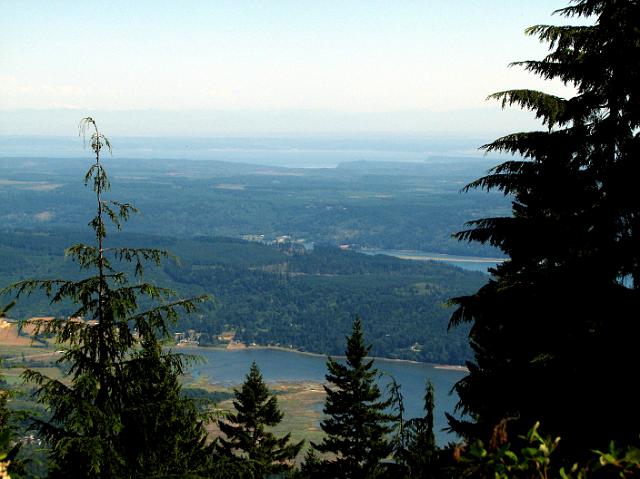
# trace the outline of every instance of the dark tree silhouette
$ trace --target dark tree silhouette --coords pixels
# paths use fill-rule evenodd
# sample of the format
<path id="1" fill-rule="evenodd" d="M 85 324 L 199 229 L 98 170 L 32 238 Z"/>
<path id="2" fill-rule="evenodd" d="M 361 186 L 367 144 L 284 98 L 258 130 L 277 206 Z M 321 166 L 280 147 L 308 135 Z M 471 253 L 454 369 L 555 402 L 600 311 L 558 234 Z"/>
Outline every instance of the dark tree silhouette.
<path id="1" fill-rule="evenodd" d="M 531 90 L 511 90 L 491 95 L 505 106 L 513 104 L 532 111 L 548 127 L 543 131 L 512 133 L 485 146 L 484 150 L 510 153 L 517 157 L 498 166 L 466 188 L 497 189 L 512 196 L 512 218 L 487 218 L 471 222 L 468 230 L 456 234 L 459 239 L 489 243 L 502 249 L 510 258 L 494 270 L 492 279 L 474 295 L 456 298 L 451 326 L 471 321 L 470 340 L 476 359 L 468 365 L 471 373 L 456 385 L 461 409 L 471 417 L 463 422 L 450 417 L 451 428 L 467 437 L 488 439 L 495 425 L 506 419 L 510 432 L 523 432 L 538 419 L 549 434 L 563 436 L 563 449 L 599 447 L 611 439 L 628 441 L 636 439 L 640 424 L 639 394 L 630 380 L 639 364 L 637 341 L 640 325 L 636 318 L 640 305 L 640 195 L 634 192 L 640 171 L 638 156 L 640 149 L 640 1 L 579 0 L 557 12 L 566 17 L 586 17 L 594 20 L 594 25 L 570 26 L 535 25 L 526 32 L 549 44 L 550 52 L 543 60 L 515 63 L 542 78 L 560 80 L 576 89 L 576 95 L 567 99 Z"/>
<path id="2" fill-rule="evenodd" d="M 397 462 L 405 467 L 407 471 L 407 477 L 436 477 L 438 448 L 436 443 L 434 431 L 434 417 L 435 401 L 434 388 L 432 382 L 428 381 L 425 391 L 424 404 L 425 416 L 413 418 L 403 423 L 400 438 L 400 442 L 394 455 Z"/>

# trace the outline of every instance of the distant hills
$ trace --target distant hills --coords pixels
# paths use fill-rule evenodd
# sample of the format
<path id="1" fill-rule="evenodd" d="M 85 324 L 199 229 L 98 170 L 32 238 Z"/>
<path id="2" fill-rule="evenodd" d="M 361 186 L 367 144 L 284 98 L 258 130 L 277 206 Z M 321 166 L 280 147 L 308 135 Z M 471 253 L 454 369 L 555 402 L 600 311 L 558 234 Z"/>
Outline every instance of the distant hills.
<path id="1" fill-rule="evenodd" d="M 417 250 L 428 252 L 492 257 L 497 255 L 496 249 L 485 245 L 460 243 L 450 238 L 452 233 L 463 228 L 466 221 L 480 217 L 510 214 L 508 199 L 499 194 L 479 192 L 460 194 L 462 186 L 485 173 L 491 162 L 481 158 L 454 158 L 438 157 L 429 162 L 415 163 L 361 161 L 344 162 L 337 168 L 286 168 L 215 161 L 141 159 L 133 160 L 106 158 L 106 163 L 113 187 L 112 197 L 133 203 L 142 211 L 127 224 L 127 231 L 186 238 L 197 236 L 243 237 L 247 235 L 262 235 L 271 239 L 285 235 L 307 243 L 352 244 L 373 248 Z M 0 158 L 0 224 L 6 227 L 29 228 L 82 226 L 91 215 L 93 206 L 87 191 L 80 180 L 86 159 L 18 158 Z"/>
<path id="2" fill-rule="evenodd" d="M 336 168 L 295 168 L 206 160 L 104 158 L 113 185 L 109 198 L 130 202 L 142 211 L 126 224 L 127 235 L 109 234 L 109 243 L 169 249 L 181 258 L 181 266 L 169 264 L 157 272 L 148 272 L 151 278 L 186 295 L 209 293 L 216 299 L 203 307 L 202 316 L 185 317 L 175 331 L 197 330 L 200 343 L 216 344 L 220 333 L 234 331 L 236 340 L 246 343 L 269 344 L 322 353 L 339 354 L 355 313 L 361 315 L 375 355 L 444 363 L 460 363 L 470 356 L 465 329 L 446 332 L 450 310 L 444 305 L 449 298 L 476 290 L 487 278 L 484 274 L 467 272 L 442 264 L 409 261 L 383 256 L 367 256 L 336 248 L 342 246 L 495 257 L 497 251 L 489 246 L 458 243 L 450 236 L 472 218 L 509 214 L 508 200 L 501 195 L 476 192 L 460 195 L 462 186 L 481 175 L 492 162 L 479 158 L 433 156 L 428 162 L 344 161 Z M 64 259 L 62 251 L 73 242 L 86 242 L 91 238 L 82 229 L 94 212 L 91 195 L 81 181 L 88 159 L 26 156 L 19 158 L 0 158 L 0 285 L 28 277 L 72 277 L 78 274 L 77 266 Z M 11 311 L 21 316 L 73 313 L 72 305 L 50 306 L 43 297 L 32 296 Z M 261 148 L 276 157 L 282 152 L 282 139 L 249 143 L 250 151 Z M 282 243 L 277 246 L 247 242 L 240 238 Z M 309 147 L 330 154 L 326 143 L 323 150 L 310 140 Z M 388 143 L 376 146 L 391 153 L 395 145 Z"/>
<path id="3" fill-rule="evenodd" d="M 277 247 L 230 238 L 208 237 L 185 239 L 139 234 L 114 234 L 109 237 L 110 244 L 166 248 L 180 257 L 180 264 L 168 263 L 160 270 L 148 272 L 148 277 L 159 284 L 175 289 L 185 296 L 207 293 L 215 298 L 197 314 L 181 320 L 174 331 L 197 330 L 201 344 L 218 344 L 218 336 L 224 331 L 235 331 L 235 340 L 263 345 L 274 345 L 327 354 L 340 354 L 354 315 L 362 315 L 367 336 L 373 344 L 372 355 L 441 363 L 461 363 L 470 356 L 465 328 L 446 332 L 450 310 L 444 305 L 450 297 L 476 290 L 488 277 L 443 264 L 402 260 L 386 256 L 369 256 L 328 246 L 317 246 L 309 252 L 285 243 Z M 0 285 L 30 277 L 58 277 L 77 276 L 77 266 L 64 258 L 62 251 L 72 242 L 88 241 L 87 233 L 61 229 L 40 230 L 3 230 L 0 235 Z M 70 304 L 51 306 L 45 298 L 36 295 L 19 302 L 12 312 L 15 317 L 56 314 L 69 315 L 74 311 Z"/>

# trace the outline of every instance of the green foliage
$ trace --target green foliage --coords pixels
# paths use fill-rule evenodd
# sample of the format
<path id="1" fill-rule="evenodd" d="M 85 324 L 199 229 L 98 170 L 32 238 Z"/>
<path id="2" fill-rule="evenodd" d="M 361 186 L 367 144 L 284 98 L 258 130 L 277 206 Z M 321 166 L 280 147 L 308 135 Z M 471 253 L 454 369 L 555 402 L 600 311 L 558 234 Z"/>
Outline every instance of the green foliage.
<path id="1" fill-rule="evenodd" d="M 491 97 L 532 111 L 547 127 L 540 131 L 512 133 L 484 146 L 485 151 L 511 154 L 516 157 L 499 165 L 467 187 L 499 191 L 512 197 L 512 217 L 490 217 L 471 222 L 468 229 L 457 234 L 458 239 L 490 244 L 501 249 L 510 258 L 495 269 L 493 278 L 473 295 L 455 298 L 457 307 L 450 324 L 471 323 L 470 338 L 475 358 L 469 365 L 470 374 L 456 385 L 462 412 L 469 414 L 464 421 L 449 418 L 453 429 L 468 438 L 488 440 L 495 425 L 507 419 L 510 431 L 523 434 L 529 425 L 540 419 L 553 436 L 563 436 L 563 454 L 582 456 L 590 449 L 604 447 L 610 438 L 625 444 L 637 441 L 640 428 L 640 394 L 628 378 L 634 375 L 638 362 L 636 342 L 640 334 L 640 323 L 630 318 L 640 307 L 640 197 L 635 192 L 640 169 L 640 110 L 636 107 L 640 91 L 640 3 L 633 1 L 578 0 L 558 12 L 567 17 L 592 15 L 593 26 L 533 26 L 526 32 L 549 44 L 550 53 L 542 60 L 515 63 L 545 79 L 555 79 L 575 88 L 576 94 L 570 99 L 527 90 L 515 90 L 497 93 Z"/>
<path id="2" fill-rule="evenodd" d="M 505 422 L 496 428 L 491 446 L 487 447 L 482 440 L 477 440 L 470 445 L 460 459 L 460 477 L 507 479 L 514 478 L 529 478 L 546 479 L 550 477 L 558 477 L 551 474 L 551 456 L 558 446 L 559 438 L 553 440 L 549 437 L 542 437 L 538 431 L 539 422 L 526 435 L 520 438 L 525 443 L 520 447 L 515 447 L 506 440 Z"/>
<path id="3" fill-rule="evenodd" d="M 8 402 L 11 395 L 11 391 L 5 388 L 5 383 L 0 374 L 0 467 L 6 468 L 3 472 L 0 468 L 0 473 L 5 472 L 9 472 L 14 478 L 21 477 L 21 473 L 24 472 L 24 461 L 16 459 L 22 447 L 22 445 L 17 436 L 17 427 L 15 423 L 15 414 L 8 408 Z M 11 302 L 5 306 L 0 307 L 0 321 L 6 317 L 6 313 L 14 306 L 15 302 Z M 2 364 L 0 359 L 0 365 Z"/>
<path id="4" fill-rule="evenodd" d="M 85 176 L 85 184 L 91 184 L 96 197 L 96 216 L 88 223 L 93 231 L 93 244 L 77 244 L 65 250 L 88 275 L 77 279 L 23 280 L 4 290 L 15 292 L 18 298 L 36 291 L 43 291 L 53 304 L 66 302 L 74 307 L 70 317 L 35 321 L 36 334 L 52 335 L 64 351 L 59 361 L 67 370 L 68 380 L 63 382 L 50 378 L 35 370 L 26 370 L 24 379 L 37 386 L 36 397 L 50 412 L 50 420 L 33 419 L 51 447 L 51 477 L 88 477 L 117 478 L 166 475 L 186 472 L 188 467 L 200 467 L 202 463 L 188 463 L 195 456 L 205 457 L 203 419 L 190 401 L 181 396 L 177 377 L 183 370 L 183 357 L 161 351 L 161 339 L 167 335 L 169 323 L 175 322 L 181 312 L 190 313 L 202 298 L 186 299 L 176 298 L 172 291 L 144 281 L 142 264 L 147 261 L 157 264 L 168 254 L 160 250 L 107 247 L 104 242 L 107 235 L 106 218 L 118 228 L 135 209 L 130 205 L 104 199 L 110 183 L 99 157 L 103 148 L 111 149 L 110 143 L 99 131 L 92 118 L 84 118 L 80 124 L 81 135 L 91 130 L 90 143 L 96 159 Z M 117 261 L 132 263 L 137 282 L 129 282 L 127 273 L 116 270 Z M 140 298 L 152 305 L 147 309 L 138 308 Z"/>
<path id="5" fill-rule="evenodd" d="M 323 472 L 323 465 L 322 460 L 313 448 L 309 448 L 306 453 L 304 460 L 300 467 L 299 477 L 306 479 L 321 479 L 324 477 Z"/>
<path id="6" fill-rule="evenodd" d="M 425 389 L 424 405 L 425 416 L 404 421 L 402 417 L 403 408 L 400 406 L 400 428 L 395 446 L 394 457 L 397 463 L 405 468 L 406 477 L 437 477 L 439 455 L 440 451 L 436 443 L 434 431 L 434 416 L 435 400 L 433 384 L 429 380 Z"/>
<path id="7" fill-rule="evenodd" d="M 337 168 L 274 168 L 214 161 L 170 160 L 160 158 L 132 160 L 113 158 L 109 164 L 109 172 L 119 178 L 113 185 L 114 194 L 128 199 L 143 210 L 144 215 L 133 215 L 127 226 L 128 231 L 187 239 L 200 235 L 235 237 L 264 234 L 266 240 L 273 240 L 280 235 L 289 235 L 308 243 L 337 245 L 347 243 L 378 248 L 417 250 L 454 254 L 493 256 L 497 250 L 488 246 L 457 243 L 449 233 L 473 217 L 508 211 L 508 202 L 498 194 L 459 194 L 459 186 L 482 174 L 491 165 L 490 160 L 479 158 L 444 158 L 425 163 L 410 163 L 369 161 L 344 164 Z M 0 177 L 11 181 L 0 183 L 0 215 L 3 219 L 3 227 L 41 231 L 44 226 L 57 229 L 84 222 L 91 212 L 84 199 L 84 191 L 74 178 L 79 166 L 75 159 L 37 158 L 31 157 L 24 159 L 0 159 Z M 38 214 L 44 211 L 53 213 L 44 222 Z"/>
<path id="8" fill-rule="evenodd" d="M 129 386 L 125 393 L 122 418 L 123 432 L 120 446 L 131 477 L 161 477 L 198 470 L 209 462 L 209 449 L 205 444 L 207 437 L 203 424 L 210 419 L 207 409 L 201 410 L 194 401 L 183 394 L 177 376 L 183 372 L 182 358 L 175 354 L 162 352 L 160 343 L 143 345 L 140 350 L 133 353 L 128 366 L 124 371 L 123 381 Z"/>
<path id="9" fill-rule="evenodd" d="M 218 421 L 219 428 L 227 437 L 219 437 L 215 447 L 221 455 L 234 460 L 241 465 L 243 472 L 242 477 L 253 478 L 262 478 L 274 474 L 280 474 L 293 470 L 293 461 L 305 442 L 291 443 L 290 433 L 278 438 L 265 428 L 275 426 L 281 422 L 283 414 L 279 409 L 276 396 L 270 393 L 257 366 L 254 361 L 241 388 L 234 391 L 235 399 L 233 403 L 236 413 L 231 413 L 223 420 Z"/>
<path id="10" fill-rule="evenodd" d="M 191 399 L 197 404 L 200 403 L 208 404 L 209 403 L 217 403 L 231 398 L 234 394 L 224 391 L 209 391 L 204 389 L 188 387 L 181 390 L 184 397 Z"/>
<path id="11" fill-rule="evenodd" d="M 327 417 L 321 421 L 321 427 L 326 436 L 321 443 L 312 445 L 320 453 L 328 453 L 335 456 L 322 462 L 323 477 L 347 478 L 366 478 L 373 477 L 381 472 L 381 462 L 391 454 L 393 447 L 386 436 L 393 431 L 390 423 L 396 418 L 385 411 L 391 406 L 391 400 L 381 400 L 381 393 L 375 382 L 378 372 L 373 366 L 374 361 L 366 359 L 370 349 L 365 345 L 360 318 L 356 317 L 351 334 L 347 339 L 346 365 L 330 358 L 327 363 L 328 373 L 325 379 L 331 384 L 324 387 L 327 395 L 323 412 Z"/>
<path id="12" fill-rule="evenodd" d="M 507 440 L 504 424 L 498 426 L 494 432 L 494 436 L 488 446 L 481 440 L 477 440 L 463 449 L 457 449 L 455 453 L 458 462 L 455 468 L 451 469 L 453 477 L 461 478 L 496 479 L 581 479 L 632 478 L 640 474 L 640 449 L 631 447 L 625 449 L 617 448 L 612 441 L 607 452 L 595 451 L 589 459 L 582 463 L 565 464 L 562 457 L 559 437 L 543 436 L 539 431 L 540 423 L 536 423 L 525 435 L 519 436 L 517 441 L 511 442 Z"/>
<path id="13" fill-rule="evenodd" d="M 486 282 L 487 276 L 478 272 L 469 272 L 440 263 L 409 261 L 382 255 L 372 256 L 320 245 L 310 251 L 290 253 L 271 246 L 229 238 L 203 238 L 182 239 L 116 232 L 108 236 L 111 247 L 124 248 L 128 244 L 169 249 L 180 257 L 180 266 L 170 261 L 161 269 L 147 269 L 144 278 L 180 292 L 185 297 L 215 292 L 215 300 L 199 306 L 199 314 L 181 318 L 177 325 L 169 325 L 172 331 L 196 330 L 205 334 L 200 339 L 201 344 L 215 344 L 221 331 L 235 330 L 238 339 L 251 343 L 291 346 L 297 349 L 335 355 L 344 351 L 342 339 L 350 330 L 355 310 L 366 316 L 369 334 L 374 338 L 371 355 L 438 363 L 460 364 L 471 357 L 466 327 L 447 332 L 447 324 L 450 312 L 444 305 L 449 297 L 470 293 Z M 0 233 L 0 277 L 18 279 L 23 275 L 30 277 L 49 275 L 77 278 L 74 264 L 59 253 L 71 233 L 87 242 L 91 238 L 84 233 L 53 230 L 35 232 L 14 230 Z M 15 307 L 16 314 L 36 316 L 71 315 L 75 308 L 67 303 L 49 304 L 47 298 L 33 294 Z M 134 274 L 134 267 L 125 265 L 124 271 Z M 11 264 L 14 258 L 20 258 L 21 265 Z M 143 308 L 149 303 L 141 298 Z"/>
<path id="14" fill-rule="evenodd" d="M 0 387 L 0 462 L 8 462 L 8 471 L 14 475 L 16 464 L 15 459 L 21 449 L 21 445 L 17 437 L 16 428 L 12 421 L 12 414 L 7 405 L 8 397 L 10 392 L 2 387 Z"/>
<path id="15" fill-rule="evenodd" d="M 629 446 L 625 448 L 617 447 L 613 440 L 606 451 L 595 451 L 597 455 L 597 461 L 592 467 L 599 475 L 596 477 L 611 477 L 628 478 L 640 476 L 640 448 Z M 575 476 L 567 475 L 567 479 L 570 479 Z M 581 479 L 580 475 L 575 475 L 576 479 Z"/>

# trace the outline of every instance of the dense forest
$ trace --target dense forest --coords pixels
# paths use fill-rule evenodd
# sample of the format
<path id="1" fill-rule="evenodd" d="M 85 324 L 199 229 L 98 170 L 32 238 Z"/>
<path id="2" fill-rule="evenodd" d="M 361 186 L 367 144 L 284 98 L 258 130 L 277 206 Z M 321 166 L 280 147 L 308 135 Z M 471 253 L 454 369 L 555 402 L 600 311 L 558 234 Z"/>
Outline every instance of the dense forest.
<path id="1" fill-rule="evenodd" d="M 328 246 L 317 246 L 310 251 L 285 245 L 280 248 L 239 239 L 202 237 L 188 240 L 128 233 L 113 234 L 114 245 L 134 244 L 141 247 L 157 247 L 171 250 L 180 261 L 166 263 L 162 269 L 146 273 L 156 282 L 172 288 L 184 295 L 210 294 L 213 300 L 200 306 L 200 314 L 183 317 L 172 329 L 180 332 L 192 329 L 204 334 L 200 337 L 200 344 L 217 344 L 217 337 L 224 331 L 236 331 L 236 340 L 263 345 L 276 345 L 319 353 L 338 354 L 342 351 L 342 340 L 349 330 L 354 313 L 359 313 L 376 340 L 372 353 L 379 356 L 443 363 L 460 364 L 471 357 L 464 329 L 447 332 L 447 322 L 451 311 L 445 304 L 450 297 L 471 292 L 486 281 L 487 275 L 433 262 L 403 260 L 383 255 L 369 256 Z M 31 277 L 60 276 L 77 276 L 77 265 L 64 257 L 63 252 L 69 236 L 88 239 L 86 234 L 77 231 L 59 230 L 39 231 L 5 230 L 0 238 L 0 275 L 5 283 Z M 50 305 L 47 299 L 34 293 L 11 310 L 14 317 L 69 315 L 72 310 L 71 304 Z"/>
<path id="2" fill-rule="evenodd" d="M 55 340 L 61 370 L 27 368 L 21 377 L 33 388 L 34 399 L 48 414 L 43 417 L 26 410 L 34 440 L 44 446 L 47 477 L 136 478 L 140 477 L 358 479 L 390 478 L 599 479 L 640 477 L 640 395 L 637 387 L 640 287 L 640 195 L 634 194 L 640 171 L 640 3 L 636 0 L 575 0 L 556 13 L 566 20 L 587 19 L 590 24 L 533 26 L 526 31 L 550 47 L 547 57 L 513 64 L 544 79 L 560 81 L 574 88 L 568 98 L 526 89 L 497 92 L 490 98 L 532 111 L 544 126 L 537 131 L 511 133 L 484 146 L 484 150 L 514 155 L 464 188 L 495 191 L 510 200 L 510 214 L 499 207 L 468 222 L 455 238 L 497 248 L 508 257 L 486 277 L 446 266 L 355 254 L 325 245 L 306 251 L 296 242 L 281 249 L 205 234 L 169 238 L 158 233 L 172 223 L 172 198 L 151 200 L 156 230 L 114 235 L 137 210 L 130 204 L 114 200 L 102 158 L 112 146 L 91 117 L 80 121 L 80 135 L 89 139 L 94 160 L 84 178 L 93 195 L 88 234 L 76 236 L 82 242 L 67 246 L 72 230 L 60 230 L 56 200 L 38 205 L 33 190 L 49 195 L 73 192 L 40 177 L 35 184 L 8 178 L 3 186 L 22 192 L 9 200 L 19 214 L 4 213 L 13 228 L 2 230 L 5 280 L 17 282 L 3 289 L 0 320 L 25 308 L 39 308 L 45 295 L 61 316 L 33 320 L 34 335 Z M 233 412 L 223 415 L 198 392 L 186 393 L 180 384 L 187 358 L 163 347 L 172 329 L 187 317 L 193 326 L 219 319 L 218 327 L 231 327 L 230 320 L 246 340 L 289 334 L 306 329 L 324 339 L 328 324 L 343 324 L 341 341 L 320 340 L 317 347 L 345 351 L 345 359 L 328 359 L 320 443 L 312 442 L 301 464 L 294 463 L 304 445 L 271 430 L 284 416 L 255 363 L 241 386 L 233 392 Z M 440 448 L 434 443 L 433 388 L 425 383 L 424 417 L 405 420 L 401 387 L 393 382 L 386 393 L 377 386 L 375 361 L 369 357 L 383 337 L 394 354 L 409 345 L 395 341 L 393 329 L 405 328 L 406 315 L 417 314 L 425 332 L 447 297 L 455 307 L 448 325 L 470 340 L 469 373 L 455 385 L 461 415 L 449 415 L 449 426 L 461 439 Z M 0 476 L 24 477 L 30 458 L 19 453 L 31 441 L 18 423 L 24 416 L 12 410 L 11 387 L 0 388 Z M 380 307 L 378 321 L 391 329 L 366 328 L 377 336 L 370 347 L 356 310 L 367 320 Z M 196 196 L 186 224 L 217 209 Z M 300 311 L 316 312 L 317 329 L 293 322 Z M 320 204 L 339 220 L 345 198 Z M 244 183 L 216 183 L 227 195 L 243 194 Z M 76 219 L 86 203 L 78 200 L 62 217 Z M 183 257 L 183 266 L 171 265 L 167 246 Z M 225 438 L 210 438 L 207 426 L 215 421 Z M 72 263 L 53 252 L 62 242 Z M 44 219 L 52 229 L 24 228 Z M 257 214 L 246 202 L 236 202 L 239 209 Z M 178 195 L 181 182 L 164 181 Z M 208 294 L 218 286 L 218 298 L 210 304 Z M 24 270 L 47 279 L 22 278 Z M 178 291 L 154 284 L 161 280 Z M 185 195 L 199 190 L 190 183 Z M 313 216 L 323 230 L 323 216 Z"/>
<path id="3" fill-rule="evenodd" d="M 459 193 L 464 184 L 483 174 L 492 163 L 481 158 L 433 158 L 423 163 L 403 163 L 347 162 L 336 168 L 282 168 L 237 164 L 214 161 L 109 159 L 115 195 L 128 197 L 144 214 L 130 220 L 129 231 L 185 238 L 191 238 L 198 235 L 236 237 L 263 235 L 267 241 L 285 234 L 308 243 L 354 244 L 366 247 L 419 250 L 438 253 L 496 256 L 498 251 L 490 246 L 462 244 L 452 239 L 450 234 L 467 221 L 479 216 L 508 213 L 508 203 L 501 195 L 482 193 L 463 195 Z M 32 158 L 0 158 L 0 220 L 3 226 L 40 229 L 44 227 L 80 225 L 91 212 L 82 185 L 78 185 L 74 175 L 83 165 L 78 159 Z"/>

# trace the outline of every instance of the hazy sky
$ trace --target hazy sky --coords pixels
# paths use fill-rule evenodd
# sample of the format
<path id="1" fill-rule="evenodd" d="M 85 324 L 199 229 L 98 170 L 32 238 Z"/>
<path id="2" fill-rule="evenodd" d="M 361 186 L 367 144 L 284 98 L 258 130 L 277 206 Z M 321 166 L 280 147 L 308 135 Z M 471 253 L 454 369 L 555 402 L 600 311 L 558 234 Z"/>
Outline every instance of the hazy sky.
<path id="1" fill-rule="evenodd" d="M 484 100 L 490 92 L 516 87 L 531 87 L 563 92 L 561 85 L 547 85 L 519 69 L 506 67 L 511 60 L 539 58 L 547 51 L 536 39 L 525 37 L 522 30 L 535 23 L 565 23 L 563 18 L 549 14 L 567 3 L 559 0 L 516 1 L 512 0 L 364 0 L 265 0 L 255 1 L 233 0 L 137 0 L 133 1 L 9 0 L 0 2 L 0 134 L 60 133 L 55 119 L 67 118 L 61 110 L 71 109 L 71 115 L 108 111 L 132 134 L 194 134 L 333 131 L 337 130 L 406 132 L 445 130 L 464 134 L 464 129 L 498 129 L 513 121 L 529 125 L 525 115 L 502 116 Z M 141 126 L 131 119 L 141 109 L 157 124 Z M 393 112 L 385 124 L 385 112 Z M 179 111 L 180 121 L 171 118 Z"/>

